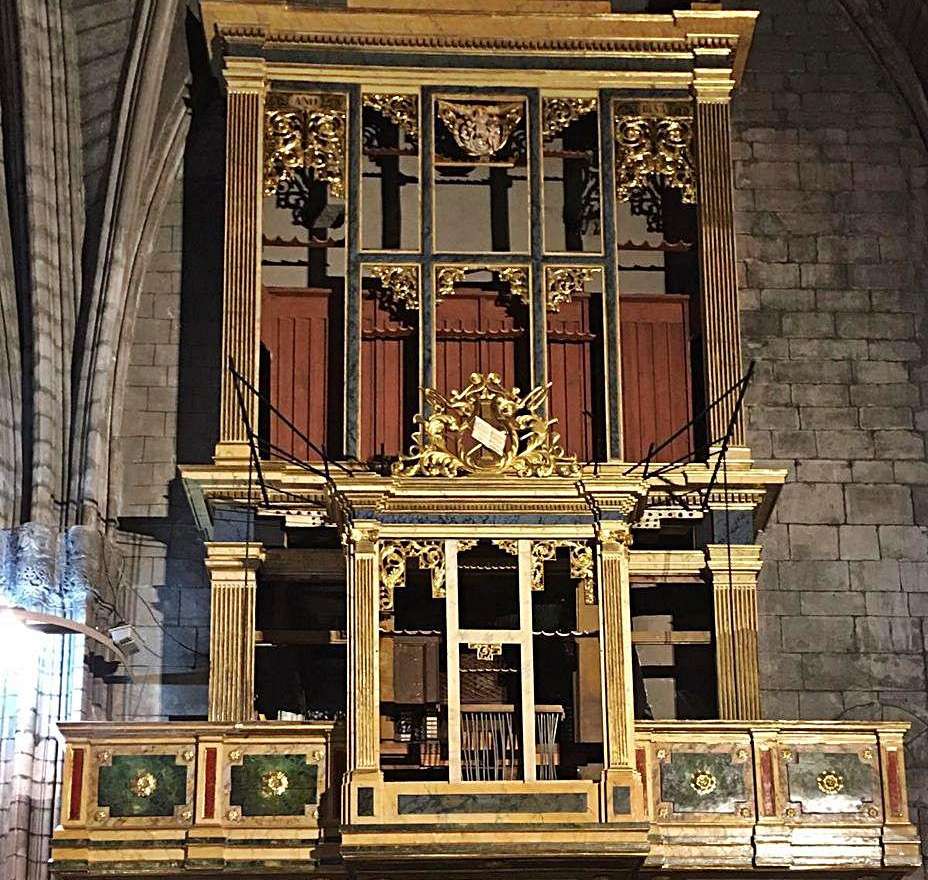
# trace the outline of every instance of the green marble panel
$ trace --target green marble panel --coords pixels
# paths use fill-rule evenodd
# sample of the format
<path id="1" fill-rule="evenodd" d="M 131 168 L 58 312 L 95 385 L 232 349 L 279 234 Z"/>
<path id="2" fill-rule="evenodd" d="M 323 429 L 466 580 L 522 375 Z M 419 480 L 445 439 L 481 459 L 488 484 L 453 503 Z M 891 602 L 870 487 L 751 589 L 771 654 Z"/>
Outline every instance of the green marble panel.
<path id="1" fill-rule="evenodd" d="M 264 755 L 244 755 L 241 766 L 231 766 L 231 783 L 230 804 L 241 808 L 242 816 L 304 816 L 306 806 L 317 803 L 318 765 L 306 763 L 306 756 L 302 754 L 268 754 Z"/>
<path id="2" fill-rule="evenodd" d="M 116 755 L 112 757 L 111 765 L 99 767 L 98 784 L 98 806 L 109 808 L 109 817 L 170 817 L 174 815 L 175 807 L 187 804 L 187 766 L 177 764 L 175 754 L 156 755 Z"/>
<path id="3" fill-rule="evenodd" d="M 672 802 L 674 812 L 736 813 L 740 803 L 747 800 L 744 778 L 744 764 L 732 764 L 731 754 L 725 753 L 673 752 L 669 762 L 660 764 L 662 801 Z"/>
<path id="4" fill-rule="evenodd" d="M 587 795 L 582 793 L 553 793 L 503 794 L 485 793 L 481 794 L 452 794 L 444 795 L 432 794 L 410 795 L 400 794 L 397 799 L 398 813 L 402 815 L 425 814 L 486 813 L 581 813 L 587 810 Z"/>
<path id="5" fill-rule="evenodd" d="M 872 803 L 874 799 L 874 775 L 870 765 L 861 761 L 857 754 L 844 752 L 818 752 L 802 751 L 797 753 L 795 762 L 787 764 L 789 799 L 800 804 L 803 813 L 858 813 L 864 804 Z"/>

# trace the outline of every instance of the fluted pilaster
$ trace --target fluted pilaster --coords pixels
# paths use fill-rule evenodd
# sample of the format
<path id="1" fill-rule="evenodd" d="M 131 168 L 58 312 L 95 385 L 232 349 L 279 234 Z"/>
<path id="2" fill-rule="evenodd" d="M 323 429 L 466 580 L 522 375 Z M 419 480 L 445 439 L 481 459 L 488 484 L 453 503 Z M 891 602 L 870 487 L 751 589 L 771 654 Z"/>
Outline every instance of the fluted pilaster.
<path id="1" fill-rule="evenodd" d="M 760 717 L 760 698 L 759 693 L 756 584 L 761 567 L 761 548 L 756 545 L 708 545 L 707 550 L 707 563 L 712 579 L 714 598 L 719 714 L 721 718 L 756 719 Z"/>
<path id="2" fill-rule="evenodd" d="M 348 734 L 348 773 L 359 771 L 379 771 L 379 644 L 378 621 L 379 597 L 379 562 L 375 531 L 354 529 L 351 534 L 348 549 L 348 635 L 349 653 Z"/>
<path id="3" fill-rule="evenodd" d="M 255 573 L 265 554 L 260 544 L 237 542 L 212 542 L 206 544 L 206 566 L 210 574 L 211 586 L 210 665 L 208 700 L 208 718 L 212 721 L 248 721 L 254 718 L 254 671 L 256 615 L 256 586 Z"/>
<path id="4" fill-rule="evenodd" d="M 737 285 L 731 143 L 730 82 L 727 72 L 708 71 L 709 76 L 702 78 L 697 75 L 695 114 L 697 146 L 699 224 L 699 252 L 701 287 L 701 313 L 705 369 L 706 397 L 710 402 L 733 386 L 742 377 L 740 326 Z M 710 440 L 722 437 L 728 428 L 736 401 L 736 395 L 732 394 L 709 412 Z M 731 446 L 743 447 L 745 442 L 743 414 L 738 413 L 734 421 Z"/>
<path id="5" fill-rule="evenodd" d="M 631 623 L 629 581 L 629 549 L 632 534 L 625 524 L 601 527 L 599 536 L 600 626 L 603 657 L 602 677 L 605 696 L 605 757 L 607 770 L 626 769 L 634 766 L 634 706 L 631 655 Z"/>
<path id="6" fill-rule="evenodd" d="M 248 456 L 247 435 L 231 375 L 227 369 L 230 359 L 240 373 L 257 388 L 258 382 L 259 346 L 263 157 L 263 128 L 265 81 L 263 61 L 228 59 L 226 72 L 227 96 L 226 174 L 221 400 L 220 417 L 220 437 L 216 457 L 242 458 Z M 246 393 L 245 402 L 252 427 L 256 427 L 257 401 Z"/>

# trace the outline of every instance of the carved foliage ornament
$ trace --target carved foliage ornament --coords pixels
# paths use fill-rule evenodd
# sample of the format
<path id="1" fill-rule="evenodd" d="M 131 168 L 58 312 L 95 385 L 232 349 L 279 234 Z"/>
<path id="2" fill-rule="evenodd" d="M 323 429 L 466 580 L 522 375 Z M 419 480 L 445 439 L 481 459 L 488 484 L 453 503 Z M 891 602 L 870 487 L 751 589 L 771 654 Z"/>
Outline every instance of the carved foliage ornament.
<path id="1" fill-rule="evenodd" d="M 272 195 L 281 184 L 291 180 L 299 169 L 311 170 L 316 179 L 327 183 L 333 198 L 345 198 L 346 115 L 345 97 L 340 95 L 280 94 L 271 93 L 268 98 L 265 114 L 264 151 L 264 181 L 266 194 Z"/>
<path id="2" fill-rule="evenodd" d="M 409 265 L 377 265 L 370 268 L 371 274 L 379 280 L 384 296 L 392 305 L 416 311 L 419 307 L 418 267 Z"/>
<path id="3" fill-rule="evenodd" d="M 434 598 L 443 598 L 445 594 L 445 564 L 444 547 L 442 541 L 427 541 L 399 540 L 380 542 L 380 611 L 389 613 L 393 608 L 394 589 L 405 587 L 406 569 L 406 561 L 411 558 L 416 560 L 421 568 L 431 570 L 432 594 Z"/>
<path id="4" fill-rule="evenodd" d="M 505 389 L 498 374 L 472 373 L 468 386 L 446 398 L 434 389 L 425 389 L 425 397 L 431 411 L 429 416 L 416 415 L 416 422 L 421 426 L 410 452 L 394 465 L 393 474 L 454 477 L 468 474 L 491 475 L 510 474 L 523 477 L 580 476 L 580 467 L 575 457 L 567 456 L 560 444 L 559 434 L 551 429 L 557 422 L 545 418 L 540 411 L 547 395 L 548 385 L 538 386 L 523 397 L 517 388 Z"/>
<path id="5" fill-rule="evenodd" d="M 594 580 L 594 565 L 592 549 L 588 543 L 578 540 L 533 540 L 531 547 L 531 591 L 544 591 L 544 562 L 555 559 L 558 548 L 570 548 L 570 577 L 578 581 L 583 591 L 585 604 L 590 605 L 596 604 Z M 510 539 L 497 539 L 492 542 L 503 551 L 512 555 L 518 555 L 518 541 Z"/>
<path id="6" fill-rule="evenodd" d="M 377 111 L 388 120 L 404 129 L 410 138 L 418 139 L 418 111 L 417 96 L 410 94 L 399 94 L 365 93 L 363 97 L 363 105 Z"/>
<path id="7" fill-rule="evenodd" d="M 553 313 L 559 312 L 562 305 L 571 301 L 574 296 L 583 294 L 586 282 L 591 280 L 593 276 L 593 269 L 580 267 L 561 267 L 557 268 L 545 268 L 546 305 L 547 311 Z"/>
<path id="8" fill-rule="evenodd" d="M 615 118 L 617 196 L 620 201 L 628 201 L 635 190 L 648 186 L 656 176 L 662 179 L 665 185 L 681 190 L 683 203 L 696 203 L 696 177 L 693 155 L 693 121 L 691 116 L 620 115 Z"/>
<path id="9" fill-rule="evenodd" d="M 438 269 L 436 275 L 435 301 L 439 302 L 455 293 L 455 284 L 464 282 L 469 273 L 485 270 L 495 272 L 501 282 L 508 283 L 510 295 L 528 306 L 530 301 L 528 269 L 523 267 L 463 266 L 445 266 Z"/>
<path id="10" fill-rule="evenodd" d="M 506 146 L 513 132 L 524 116 L 524 105 L 521 101 L 497 105 L 453 102 L 439 99 L 438 104 L 438 115 L 449 131 L 458 147 L 474 158 L 485 160 L 490 159 Z"/>
<path id="11" fill-rule="evenodd" d="M 480 643 L 469 643 L 468 648 L 476 651 L 476 657 L 478 661 L 491 661 L 496 657 L 502 654 L 502 644 Z"/>
<path id="12" fill-rule="evenodd" d="M 544 140 L 548 141 L 553 139 L 576 120 L 597 109 L 597 101 L 594 97 L 589 99 L 566 97 L 543 98 L 542 107 L 543 127 L 542 131 Z"/>

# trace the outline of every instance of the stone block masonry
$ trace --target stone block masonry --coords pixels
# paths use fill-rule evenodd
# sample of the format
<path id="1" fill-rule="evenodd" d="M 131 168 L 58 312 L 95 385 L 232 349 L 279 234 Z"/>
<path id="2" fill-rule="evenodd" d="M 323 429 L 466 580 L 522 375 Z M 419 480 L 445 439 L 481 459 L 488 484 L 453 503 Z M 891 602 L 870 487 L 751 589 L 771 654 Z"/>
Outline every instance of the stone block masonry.
<path id="1" fill-rule="evenodd" d="M 906 718 L 914 725 L 908 742 L 912 809 L 928 837 L 928 706 L 925 669 L 928 640 L 928 468 L 925 462 L 928 379 L 925 344 L 925 280 L 928 155 L 910 111 L 837 0 L 795 0 L 763 5 L 744 85 L 734 104 L 736 173 L 745 357 L 757 359 L 756 383 L 750 392 L 750 443 L 757 459 L 790 467 L 791 475 L 763 537 L 767 567 L 761 580 L 761 682 L 766 717 L 803 718 Z"/>
<path id="2" fill-rule="evenodd" d="M 176 488 L 178 384 L 181 278 L 183 243 L 183 181 L 179 179 L 164 212 L 152 260 L 143 281 L 132 346 L 122 426 L 119 435 L 122 469 L 122 489 L 120 515 L 120 544 L 126 562 L 119 585 L 113 585 L 113 597 L 121 615 L 135 626 L 143 647 L 132 658 L 133 683 L 110 686 L 108 713 L 117 719 L 146 720 L 205 716 L 209 641 L 209 580 L 203 563 L 204 547 Z"/>

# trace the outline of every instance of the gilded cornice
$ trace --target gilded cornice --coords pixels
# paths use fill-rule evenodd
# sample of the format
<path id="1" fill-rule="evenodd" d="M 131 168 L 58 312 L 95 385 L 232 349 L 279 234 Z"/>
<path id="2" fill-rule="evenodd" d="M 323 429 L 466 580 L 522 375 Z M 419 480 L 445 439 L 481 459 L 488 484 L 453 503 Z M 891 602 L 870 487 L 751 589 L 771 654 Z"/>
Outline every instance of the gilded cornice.
<path id="1" fill-rule="evenodd" d="M 640 58 L 645 69 L 648 57 L 693 57 L 694 49 L 731 49 L 735 81 L 740 79 L 750 45 L 757 12 L 701 10 L 662 15 L 647 15 L 536 11 L 493 9 L 491 14 L 476 3 L 466 12 L 429 8 L 425 11 L 301 8 L 269 2 L 228 2 L 224 0 L 202 0 L 201 7 L 208 45 L 217 35 L 229 50 L 237 45 L 259 51 L 292 47 L 303 48 L 381 49 L 402 52 L 451 52 L 467 54 L 524 54 L 544 56 L 630 56 Z"/>

